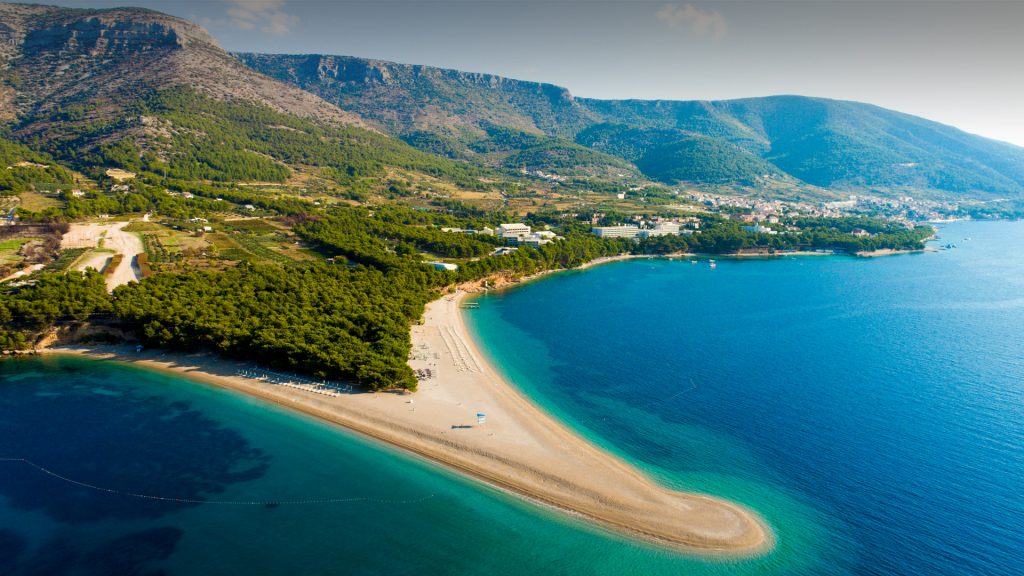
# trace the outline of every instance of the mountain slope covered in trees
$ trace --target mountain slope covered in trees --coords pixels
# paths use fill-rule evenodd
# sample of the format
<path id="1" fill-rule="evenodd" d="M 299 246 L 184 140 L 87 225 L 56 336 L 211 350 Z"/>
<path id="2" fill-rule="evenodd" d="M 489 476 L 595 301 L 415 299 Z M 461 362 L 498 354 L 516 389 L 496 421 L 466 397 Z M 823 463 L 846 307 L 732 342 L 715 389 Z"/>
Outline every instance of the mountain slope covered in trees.
<path id="1" fill-rule="evenodd" d="M 491 166 L 556 172 L 565 176 L 636 177 L 636 169 L 622 159 L 582 149 L 571 140 L 576 132 L 598 120 L 599 116 L 579 104 L 566 89 L 554 85 L 506 79 L 498 76 L 340 56 L 300 55 L 272 55 L 247 53 L 235 55 L 242 61 L 261 72 L 307 90 L 344 109 L 357 114 L 389 133 L 402 138 L 413 145 L 438 154 Z"/>
<path id="2" fill-rule="evenodd" d="M 862 103 L 796 96 L 781 96 L 725 101 L 616 101 L 576 98 L 564 88 L 488 75 L 341 56 L 238 54 L 240 60 L 264 73 L 307 90 L 419 146 L 460 158 L 474 159 L 473 149 L 491 140 L 492 125 L 578 143 L 636 164 L 647 177 L 669 183 L 718 184 L 728 182 L 753 186 L 768 179 L 790 180 L 824 188 L 900 193 L 908 191 L 989 198 L 995 196 L 1024 197 L 1024 149 L 969 134 L 935 122 Z"/>

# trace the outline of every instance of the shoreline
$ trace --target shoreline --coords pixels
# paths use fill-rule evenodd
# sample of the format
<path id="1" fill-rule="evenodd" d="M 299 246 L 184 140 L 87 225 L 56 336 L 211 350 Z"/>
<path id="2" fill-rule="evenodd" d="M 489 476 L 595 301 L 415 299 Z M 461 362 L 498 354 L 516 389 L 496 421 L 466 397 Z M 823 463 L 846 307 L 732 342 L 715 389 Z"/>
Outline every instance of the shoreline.
<path id="1" fill-rule="evenodd" d="M 871 251 L 857 252 L 854 256 L 861 258 L 874 258 L 899 255 L 929 253 L 940 252 L 941 249 L 933 247 L 927 247 L 920 249 L 880 249 Z"/>
<path id="2" fill-rule="evenodd" d="M 409 363 L 414 370 L 430 369 L 437 377 L 422 381 L 417 393 L 345 391 L 331 396 L 267 382 L 240 375 L 261 370 L 252 363 L 221 358 L 210 354 L 185 354 L 157 350 L 138 353 L 130 345 L 68 346 L 36 349 L 27 353 L 64 354 L 133 364 L 239 392 L 343 427 L 542 506 L 550 507 L 615 532 L 710 559 L 744 559 L 768 553 L 776 544 L 770 527 L 757 513 L 731 501 L 704 494 L 674 491 L 662 486 L 621 458 L 601 449 L 536 405 L 489 363 L 464 320 L 459 306 L 471 293 L 514 288 L 553 274 L 587 269 L 609 263 L 637 259 L 734 259 L 821 256 L 870 257 L 937 250 L 933 249 L 847 254 L 820 252 L 713 255 L 685 253 L 661 254 L 622 254 L 594 259 L 576 268 L 549 270 L 523 277 L 499 275 L 455 286 L 454 290 L 427 304 L 422 323 L 411 327 L 412 350 Z M 476 422 L 477 412 L 487 412 L 487 423 Z M 297 382 L 305 378 L 290 374 Z"/>
<path id="3" fill-rule="evenodd" d="M 679 252 L 664 254 L 636 254 L 630 253 L 596 258 L 574 268 L 562 268 L 547 270 L 521 277 L 516 277 L 499 273 L 477 280 L 459 283 L 450 288 L 446 295 L 452 294 L 452 287 L 455 292 L 462 291 L 472 293 L 504 290 L 529 283 L 554 274 L 583 270 L 610 263 L 636 259 L 689 260 L 702 260 L 717 259 L 724 260 L 779 259 L 789 257 L 830 257 L 873 258 L 911 254 L 941 252 L 940 248 L 926 247 L 921 249 L 884 249 L 851 253 L 828 251 L 801 251 L 766 253 L 738 253 L 722 254 Z"/>
<path id="4" fill-rule="evenodd" d="M 503 392 L 535 416 L 544 419 L 552 432 L 561 435 L 578 449 L 591 451 L 621 472 L 642 483 L 654 493 L 671 498 L 691 499 L 691 503 L 706 504 L 736 513 L 741 522 L 749 522 L 747 528 L 757 541 L 750 540 L 746 543 L 732 546 L 704 546 L 649 532 L 629 523 L 609 522 L 597 515 L 554 503 L 555 507 L 568 511 L 613 528 L 625 528 L 626 532 L 647 537 L 659 542 L 679 545 L 692 552 L 718 552 L 722 556 L 747 557 L 769 552 L 774 545 L 774 536 L 766 522 L 754 512 L 728 500 L 704 494 L 670 490 L 660 485 L 627 462 L 595 445 L 535 404 L 518 388 L 492 367 L 486 356 L 480 352 L 479 346 L 458 305 L 472 294 L 460 292 L 450 301 L 455 305 L 454 321 L 461 333 L 465 335 L 465 343 L 475 356 L 477 362 L 485 366 L 494 380 L 498 382 Z M 579 270 L 618 261 L 634 259 L 650 259 L 650 255 L 621 255 L 594 260 L 574 270 Z M 741 537 L 736 542 L 743 542 Z"/>
<path id="5" fill-rule="evenodd" d="M 417 394 L 349 392 L 328 396 L 238 375 L 242 371 L 255 369 L 252 364 L 202 354 L 192 355 L 152 351 L 135 352 L 132 346 L 73 346 L 43 349 L 42 354 L 64 354 L 133 364 L 240 392 L 342 426 L 541 505 L 552 507 L 612 531 L 711 559 L 750 558 L 770 551 L 775 541 L 766 523 L 755 513 L 729 501 L 702 494 L 679 492 L 662 487 L 630 464 L 594 445 L 535 405 L 488 364 L 466 326 L 459 307 L 467 293 L 462 291 L 428 303 L 423 323 L 412 327 L 413 355 L 409 365 L 418 370 L 430 369 L 436 377 L 422 381 Z M 477 412 L 486 412 L 486 424 L 477 422 Z"/>
<path id="6" fill-rule="evenodd" d="M 452 287 L 455 292 L 461 291 L 473 293 L 505 289 L 515 286 L 522 285 L 550 275 L 573 271 L 581 271 L 597 266 L 614 262 L 637 259 L 671 258 L 677 256 L 694 256 L 690 254 L 658 255 L 632 254 L 621 254 L 613 256 L 601 257 L 586 262 L 575 268 L 562 268 L 546 270 L 522 277 L 515 277 L 500 272 L 481 279 L 460 283 L 448 288 L 444 295 L 452 295 Z"/>

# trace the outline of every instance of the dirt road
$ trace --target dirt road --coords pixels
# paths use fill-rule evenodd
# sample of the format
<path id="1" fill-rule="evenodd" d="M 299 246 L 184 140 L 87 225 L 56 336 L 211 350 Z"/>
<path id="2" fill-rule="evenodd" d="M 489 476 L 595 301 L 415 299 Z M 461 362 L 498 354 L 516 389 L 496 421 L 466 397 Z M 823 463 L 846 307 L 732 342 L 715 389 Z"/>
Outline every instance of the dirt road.
<path id="1" fill-rule="evenodd" d="M 90 223 L 82 224 L 72 224 L 69 230 L 62 238 L 61 248 L 102 248 L 123 255 L 123 259 L 114 271 L 107 275 L 107 288 L 111 291 L 116 287 L 141 278 L 135 256 L 144 251 L 141 239 L 135 234 L 122 230 L 129 222 L 118 222 L 109 224 Z M 80 271 L 88 267 L 102 266 L 108 257 L 96 255 L 85 259 L 75 267 Z"/>

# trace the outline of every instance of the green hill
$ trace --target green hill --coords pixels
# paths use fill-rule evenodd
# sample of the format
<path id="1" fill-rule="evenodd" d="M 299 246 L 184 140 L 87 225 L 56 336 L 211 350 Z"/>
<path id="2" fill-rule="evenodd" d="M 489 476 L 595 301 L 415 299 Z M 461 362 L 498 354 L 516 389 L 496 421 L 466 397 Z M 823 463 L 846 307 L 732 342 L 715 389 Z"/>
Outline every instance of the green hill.
<path id="1" fill-rule="evenodd" d="M 562 87 L 489 75 L 340 56 L 228 54 L 199 25 L 143 9 L 83 10 L 0 3 L 0 135 L 94 177 L 102 167 L 115 166 L 184 180 L 290 182 L 324 181 L 360 197 L 368 179 L 377 179 L 377 189 L 389 189 L 391 179 L 441 179 L 459 188 L 478 188 L 484 179 L 497 182 L 495 170 L 541 172 L 559 177 L 610 181 L 651 179 L 671 184 L 735 185 L 770 195 L 774 183 L 848 191 L 982 198 L 1024 198 L 1024 149 L 969 134 L 935 122 L 865 104 L 797 96 L 779 96 L 726 101 L 618 101 L 577 98 Z M 25 177 L 59 179 L 59 175 L 22 175 L 7 187 L 24 186 Z"/>
<path id="2" fill-rule="evenodd" d="M 600 117 L 577 103 L 568 90 L 553 85 L 505 79 L 497 76 L 339 56 L 307 55 L 274 55 L 243 53 L 235 56 L 256 70 L 304 89 L 345 110 L 355 113 L 383 130 L 427 151 L 492 167 L 521 168 L 557 173 L 562 176 L 586 176 L 611 179 L 636 176 L 637 170 L 622 159 L 587 151 L 571 141 L 575 133 Z"/>
<path id="3" fill-rule="evenodd" d="M 731 143 L 719 139 L 693 135 L 649 150 L 635 163 L 649 177 L 668 182 L 690 182 L 720 184 L 733 183 L 756 185 L 772 178 L 778 178 L 783 175 L 776 167 L 751 152 Z"/>
<path id="4" fill-rule="evenodd" d="M 907 191 L 941 196 L 1024 197 L 1024 149 L 969 134 L 949 126 L 867 104 L 797 96 L 779 96 L 728 101 L 685 101 L 599 100 L 573 97 L 567 90 L 555 86 L 472 73 L 341 56 L 237 54 L 242 61 L 264 73 L 307 90 L 424 149 L 459 158 L 486 163 L 494 158 L 476 152 L 482 143 L 494 138 L 491 125 L 575 142 L 635 164 L 647 177 L 664 182 L 757 184 L 767 176 L 838 190 L 868 190 L 895 194 Z M 559 154 L 552 159 L 555 165 L 571 155 Z M 518 151 L 524 152 L 533 145 L 524 141 Z M 514 164 L 519 158 L 509 155 L 505 164 Z"/>
<path id="5" fill-rule="evenodd" d="M 939 123 L 861 103 L 795 96 L 779 96 L 715 102 L 580 101 L 585 105 L 604 114 L 618 124 L 636 128 L 635 132 L 609 131 L 598 126 L 580 132 L 577 140 L 610 153 L 633 154 L 686 139 L 691 134 L 706 136 L 750 152 L 795 179 L 820 187 L 855 190 L 870 188 L 914 190 L 985 196 L 1024 194 L 1024 149 L 979 137 Z M 746 163 L 755 171 L 765 169 L 764 164 Z"/>

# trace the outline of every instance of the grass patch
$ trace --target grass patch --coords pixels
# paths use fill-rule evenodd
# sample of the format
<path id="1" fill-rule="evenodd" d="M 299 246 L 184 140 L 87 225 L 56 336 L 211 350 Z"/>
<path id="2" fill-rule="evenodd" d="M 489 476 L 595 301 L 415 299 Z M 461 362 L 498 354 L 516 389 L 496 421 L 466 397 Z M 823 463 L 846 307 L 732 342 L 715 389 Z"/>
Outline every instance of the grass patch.
<path id="1" fill-rule="evenodd" d="M 127 232 L 152 232 L 161 231 L 166 229 L 158 223 L 141 221 L 135 220 L 122 229 Z"/>
<path id="2" fill-rule="evenodd" d="M 21 248 L 26 243 L 32 240 L 36 240 L 39 238 L 14 238 L 0 241 L 0 257 L 2 253 L 8 251 L 15 252 Z"/>
<path id="3" fill-rule="evenodd" d="M 20 202 L 19 207 L 30 211 L 37 212 L 49 208 L 62 206 L 62 202 L 53 197 L 36 192 L 27 191 L 19 194 Z"/>
<path id="4" fill-rule="evenodd" d="M 242 234 L 233 238 L 243 249 L 259 259 L 272 261 L 282 263 L 293 263 L 293 259 L 277 251 L 273 250 L 270 246 L 275 240 L 273 237 L 269 238 Z"/>
<path id="5" fill-rule="evenodd" d="M 147 253 L 143 252 L 136 256 L 136 263 L 138 266 L 143 279 L 148 277 L 152 275 L 153 273 L 149 263 L 149 258 Z"/>
<path id="6" fill-rule="evenodd" d="M 272 224 L 262 219 L 252 219 L 248 220 L 242 220 L 224 221 L 223 227 L 230 230 L 236 230 L 253 234 L 270 234 L 278 231 L 278 228 Z"/>
<path id="7" fill-rule="evenodd" d="M 213 246 L 216 250 L 218 255 L 221 259 L 240 261 L 251 259 L 251 255 L 230 237 L 222 233 L 206 234 L 205 237 Z"/>
<path id="8" fill-rule="evenodd" d="M 114 272 L 118 267 L 123 260 L 124 254 L 118 253 L 113 256 L 108 262 L 101 273 L 106 277 L 112 276 Z"/>
<path id="9" fill-rule="evenodd" d="M 63 272 L 69 269 L 70 267 L 77 259 L 90 250 L 89 248 L 72 248 L 60 251 L 58 258 L 47 264 L 42 270 L 44 272 Z"/>

